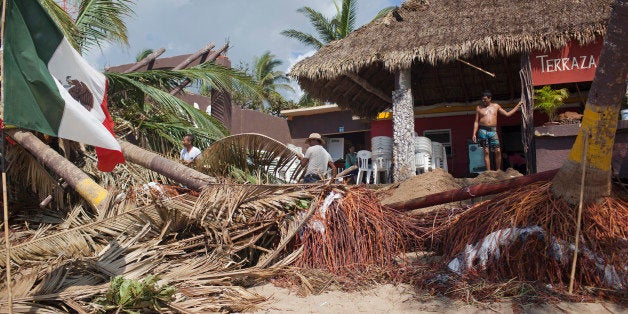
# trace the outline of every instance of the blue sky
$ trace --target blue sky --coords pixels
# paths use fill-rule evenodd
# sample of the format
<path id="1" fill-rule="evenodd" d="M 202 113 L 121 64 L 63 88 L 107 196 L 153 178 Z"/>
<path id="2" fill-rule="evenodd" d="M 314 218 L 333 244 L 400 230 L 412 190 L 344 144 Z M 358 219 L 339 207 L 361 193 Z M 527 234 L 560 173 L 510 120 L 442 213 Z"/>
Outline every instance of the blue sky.
<path id="1" fill-rule="evenodd" d="M 310 33 L 314 33 L 307 19 L 295 10 L 307 5 L 331 18 L 336 12 L 333 0 L 228 0 L 224 1 L 210 0 L 137 0 L 134 7 L 135 15 L 126 20 L 129 38 L 129 46 L 107 45 L 86 53 L 88 61 L 101 70 L 105 67 L 134 62 L 138 53 L 145 49 L 157 49 L 163 47 L 167 51 L 161 56 L 171 56 L 195 52 L 209 43 L 215 43 L 218 48 L 228 40 L 231 44 L 227 54 L 234 67 L 242 62 L 251 63 L 254 57 L 259 55 L 269 50 L 284 62 L 280 70 L 286 71 L 301 58 L 312 54 L 313 50 L 292 39 L 280 35 L 280 31 L 292 28 Z M 377 12 L 388 6 L 400 5 L 401 0 L 357 0 L 357 26 L 368 23 Z M 299 94 L 291 96 L 296 98 Z"/>

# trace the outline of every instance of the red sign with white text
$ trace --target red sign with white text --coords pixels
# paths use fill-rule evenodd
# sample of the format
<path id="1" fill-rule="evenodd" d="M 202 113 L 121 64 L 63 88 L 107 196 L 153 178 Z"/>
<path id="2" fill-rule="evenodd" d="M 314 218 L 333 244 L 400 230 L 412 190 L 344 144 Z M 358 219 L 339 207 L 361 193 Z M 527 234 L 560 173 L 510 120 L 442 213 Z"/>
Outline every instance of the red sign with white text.
<path id="1" fill-rule="evenodd" d="M 600 38 L 593 43 L 585 46 L 581 46 L 576 42 L 569 42 L 568 45 L 559 50 L 555 50 L 547 52 L 534 52 L 530 54 L 530 61 L 532 69 L 532 82 L 534 86 L 575 82 L 593 81 L 599 61 L 600 54 L 604 41 Z"/>

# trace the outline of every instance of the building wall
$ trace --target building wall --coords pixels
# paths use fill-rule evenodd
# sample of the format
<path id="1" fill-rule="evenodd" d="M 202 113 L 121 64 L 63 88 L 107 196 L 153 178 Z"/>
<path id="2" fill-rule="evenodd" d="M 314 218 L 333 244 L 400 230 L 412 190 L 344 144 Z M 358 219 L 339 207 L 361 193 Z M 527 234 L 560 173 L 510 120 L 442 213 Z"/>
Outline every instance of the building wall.
<path id="1" fill-rule="evenodd" d="M 469 158 L 467 148 L 467 141 L 471 141 L 475 116 L 474 112 L 463 115 L 440 117 L 415 118 L 415 131 L 421 136 L 425 130 L 451 129 L 452 155 L 448 159 L 448 166 L 451 174 L 455 177 L 465 177 L 469 175 L 468 170 L 468 164 Z M 380 136 L 393 136 L 392 120 L 379 120 L 371 122 L 371 137 Z M 499 127 L 506 126 L 521 126 L 521 116 L 519 112 L 510 117 L 499 116 Z M 541 116 L 538 123 L 543 123 L 548 121 Z M 504 139 L 499 129 L 500 140 Z"/>
<path id="2" fill-rule="evenodd" d="M 232 134 L 247 133 L 257 133 L 265 135 L 285 144 L 289 144 L 293 141 L 290 136 L 290 132 L 287 121 L 285 118 L 273 116 L 257 111 L 246 109 L 242 109 L 237 105 L 232 106 L 231 121 L 231 125 L 230 129 Z"/>
<path id="3" fill-rule="evenodd" d="M 535 128 L 536 137 L 535 138 L 536 147 L 537 171 L 540 172 L 560 168 L 567 158 L 576 139 L 579 129 L 578 125 L 556 125 L 554 126 L 545 126 Z M 624 179 L 628 178 L 628 147 L 628 120 L 623 120 L 618 123 L 615 139 L 612 158 L 612 167 L 614 174 Z"/>

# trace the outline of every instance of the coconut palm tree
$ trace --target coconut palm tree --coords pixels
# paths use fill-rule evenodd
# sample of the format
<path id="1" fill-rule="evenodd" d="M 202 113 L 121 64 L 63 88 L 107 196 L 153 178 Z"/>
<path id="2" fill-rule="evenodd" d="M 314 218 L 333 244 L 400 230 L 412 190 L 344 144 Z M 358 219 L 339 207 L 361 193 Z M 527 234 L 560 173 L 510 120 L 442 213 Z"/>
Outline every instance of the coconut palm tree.
<path id="1" fill-rule="evenodd" d="M 263 100 L 266 104 L 265 109 L 268 113 L 275 115 L 279 115 L 282 108 L 286 101 L 283 96 L 279 93 L 280 90 L 293 91 L 292 87 L 288 84 L 289 80 L 284 72 L 275 69 L 283 63 L 278 59 L 268 50 L 259 57 L 254 57 L 253 68 L 253 78 L 257 83 L 261 91 Z"/>
<path id="2" fill-rule="evenodd" d="M 339 4 L 334 0 L 337 14 L 330 18 L 325 17 L 323 14 L 309 7 L 302 7 L 296 11 L 303 14 L 309 19 L 311 24 L 316 30 L 316 35 L 306 33 L 302 31 L 291 29 L 282 31 L 281 34 L 288 37 L 297 39 L 300 42 L 317 50 L 329 43 L 335 40 L 341 39 L 346 37 L 355 30 L 357 4 L 357 0 L 344 0 Z M 388 7 L 383 9 L 375 16 L 374 20 L 383 17 L 395 7 Z"/>
<path id="3" fill-rule="evenodd" d="M 611 159 L 619 112 L 626 85 L 626 77 L 628 73 L 628 43 L 625 39 L 625 35 L 628 30 L 628 6 L 625 1 L 615 1 L 598 66 L 588 97 L 579 133 L 567 159 L 553 180 L 553 192 L 556 196 L 560 196 L 572 204 L 578 204 L 581 187 L 586 191 L 583 196 L 585 202 L 592 201 L 611 194 Z M 583 188 L 580 183 L 580 179 L 573 180 L 582 176 L 583 163 L 585 167 L 586 180 Z"/>
<path id="4" fill-rule="evenodd" d="M 127 29 L 124 23 L 125 18 L 133 15 L 132 5 L 134 4 L 134 0 L 75 0 L 78 10 L 76 17 L 72 17 L 59 6 L 55 0 L 39 0 L 43 7 L 45 8 L 67 38 L 81 54 L 95 47 L 99 47 L 106 42 L 128 45 Z"/>
<path id="5" fill-rule="evenodd" d="M 334 0 L 336 11 L 336 15 L 330 18 L 325 17 L 323 14 L 309 7 L 303 7 L 297 10 L 297 12 L 304 14 L 318 33 L 315 35 L 293 29 L 285 30 L 281 32 L 282 35 L 296 39 L 307 46 L 317 50 L 330 42 L 347 37 L 355 28 L 357 4 L 357 0 L 342 0 L 340 5 Z M 316 101 L 306 93 L 301 98 L 295 105 L 297 107 L 307 107 L 321 105 L 322 102 Z M 386 7 L 376 14 L 373 20 L 379 19 L 391 11 L 396 7 Z"/>
<path id="6" fill-rule="evenodd" d="M 239 83 L 234 85 L 236 90 L 233 96 L 234 101 L 239 104 L 244 108 L 262 111 L 275 115 L 279 115 L 281 110 L 293 107 L 278 91 L 294 91 L 289 84 L 289 79 L 284 72 L 275 69 L 283 63 L 276 56 L 269 51 L 265 51 L 260 57 L 255 57 L 251 67 L 247 64 L 240 64 L 239 69 L 245 73 L 250 74 L 257 87 L 257 91 L 253 90 L 252 94 L 250 88 L 242 89 Z"/>

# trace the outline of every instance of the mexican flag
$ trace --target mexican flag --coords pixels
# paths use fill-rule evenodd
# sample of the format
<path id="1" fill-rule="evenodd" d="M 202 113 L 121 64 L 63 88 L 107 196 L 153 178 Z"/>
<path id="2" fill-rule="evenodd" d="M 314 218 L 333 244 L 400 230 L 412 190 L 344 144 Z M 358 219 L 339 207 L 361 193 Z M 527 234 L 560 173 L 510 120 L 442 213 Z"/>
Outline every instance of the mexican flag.
<path id="1" fill-rule="evenodd" d="M 91 67 L 71 45 L 48 14 L 41 6 L 37 0 L 7 0 L 6 6 L 5 33 L 3 45 L 4 122 L 8 124 L 58 137 L 72 140 L 95 146 L 98 159 L 98 169 L 102 171 L 112 171 L 117 164 L 125 162 L 120 147 L 113 134 L 113 121 L 107 109 L 107 82 L 105 76 Z"/>

